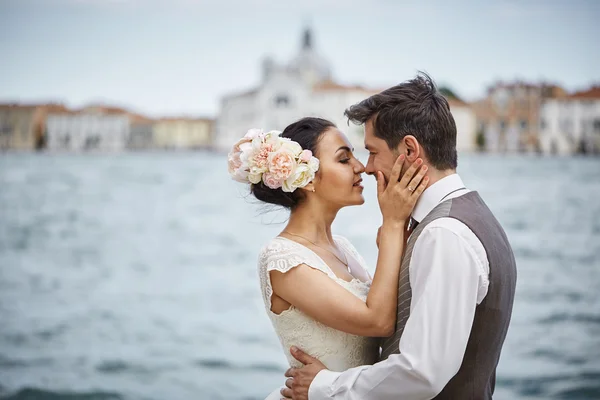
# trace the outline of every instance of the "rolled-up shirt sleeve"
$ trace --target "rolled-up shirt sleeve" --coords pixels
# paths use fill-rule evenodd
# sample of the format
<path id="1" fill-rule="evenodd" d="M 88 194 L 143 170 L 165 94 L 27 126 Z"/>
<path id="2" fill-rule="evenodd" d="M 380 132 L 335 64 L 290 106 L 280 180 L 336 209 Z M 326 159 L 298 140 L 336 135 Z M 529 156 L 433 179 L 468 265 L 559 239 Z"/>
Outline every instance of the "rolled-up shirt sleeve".
<path id="1" fill-rule="evenodd" d="M 466 226 L 459 221 L 443 223 L 444 218 L 433 222 L 425 228 L 415 243 L 410 265 L 410 282 L 412 290 L 411 312 L 399 343 L 400 354 L 393 354 L 388 359 L 372 365 L 353 368 L 341 373 L 324 370 L 318 374 L 309 389 L 309 400 L 332 399 L 365 399 L 396 400 L 400 399 L 423 400 L 434 398 L 458 371 L 462 363 L 473 322 L 477 304 L 486 293 L 481 293 L 482 287 L 487 293 L 488 265 L 482 266 L 481 253 L 483 247 Z M 473 249 L 473 240 L 465 239 L 463 228 L 467 230 L 481 248 Z"/>

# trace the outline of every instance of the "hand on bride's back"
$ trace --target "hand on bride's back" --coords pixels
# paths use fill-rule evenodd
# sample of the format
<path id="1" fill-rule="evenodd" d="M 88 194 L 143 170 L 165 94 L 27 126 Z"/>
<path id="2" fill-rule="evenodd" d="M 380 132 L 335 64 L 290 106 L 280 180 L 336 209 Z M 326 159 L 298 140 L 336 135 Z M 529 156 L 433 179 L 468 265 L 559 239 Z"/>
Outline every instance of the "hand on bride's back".
<path id="1" fill-rule="evenodd" d="M 427 166 L 422 166 L 422 159 L 419 158 L 409 167 L 400 179 L 400 175 L 405 159 L 404 155 L 400 155 L 396 161 L 391 172 L 389 182 L 386 183 L 382 172 L 377 171 L 377 192 L 379 205 L 382 213 L 384 222 L 389 221 L 403 223 L 409 218 L 418 199 L 427 186 L 429 178 L 425 175 L 427 171 Z"/>

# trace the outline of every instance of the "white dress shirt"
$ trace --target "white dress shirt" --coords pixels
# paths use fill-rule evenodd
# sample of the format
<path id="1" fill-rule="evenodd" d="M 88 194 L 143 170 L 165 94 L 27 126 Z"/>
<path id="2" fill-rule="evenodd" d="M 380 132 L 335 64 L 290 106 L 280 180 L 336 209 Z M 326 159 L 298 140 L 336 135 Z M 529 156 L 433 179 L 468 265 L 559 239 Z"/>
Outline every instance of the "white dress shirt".
<path id="1" fill-rule="evenodd" d="M 400 354 L 392 354 L 389 358 L 371 366 L 360 366 L 341 373 L 324 370 L 318 373 L 309 389 L 309 400 L 332 399 L 425 400 L 435 397 L 458 371 L 462 363 L 473 322 L 476 306 L 486 297 L 489 281 L 489 263 L 483 244 L 466 225 L 454 218 L 444 217 L 435 220 L 426 226 L 415 243 L 409 267 L 409 272 L 412 295 L 409 317 L 399 343 Z M 458 175 L 454 174 L 440 180 L 425 190 L 416 205 L 412 215 L 419 223 L 442 201 L 461 196 L 469 192 Z"/>

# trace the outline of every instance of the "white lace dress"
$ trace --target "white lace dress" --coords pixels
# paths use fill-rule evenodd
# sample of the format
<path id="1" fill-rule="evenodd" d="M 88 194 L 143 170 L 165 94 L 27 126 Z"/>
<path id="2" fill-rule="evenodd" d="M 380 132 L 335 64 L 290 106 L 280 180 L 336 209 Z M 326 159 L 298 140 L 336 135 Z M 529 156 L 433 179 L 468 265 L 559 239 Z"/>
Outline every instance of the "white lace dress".
<path id="1" fill-rule="evenodd" d="M 263 247 L 259 256 L 258 269 L 265 308 L 282 345 L 285 354 L 291 366 L 298 367 L 302 366 L 290 353 L 289 348 L 294 345 L 321 361 L 331 371 L 343 371 L 360 365 L 373 364 L 377 359 L 379 349 L 377 339 L 353 335 L 328 327 L 313 319 L 294 307 L 277 314 L 271 312 L 271 297 L 273 293 L 269 272 L 275 270 L 284 273 L 299 265 L 304 264 L 321 271 L 361 300 L 366 301 L 371 282 L 364 282 L 356 278 L 349 282 L 337 277 L 324 261 L 312 250 L 294 241 L 281 237 L 277 237 Z M 338 235 L 334 235 L 335 242 L 348 258 L 352 257 L 366 270 L 364 260 L 348 240 Z M 280 398 L 278 389 L 267 398 Z"/>

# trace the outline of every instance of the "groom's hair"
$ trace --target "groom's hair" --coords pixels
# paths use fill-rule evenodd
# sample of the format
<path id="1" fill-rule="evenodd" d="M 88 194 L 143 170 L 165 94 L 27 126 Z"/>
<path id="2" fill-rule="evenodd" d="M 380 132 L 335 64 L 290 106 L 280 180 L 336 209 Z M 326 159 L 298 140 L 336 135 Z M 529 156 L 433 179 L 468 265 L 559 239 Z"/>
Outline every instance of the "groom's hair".
<path id="1" fill-rule="evenodd" d="M 423 148 L 430 163 L 438 170 L 456 169 L 457 163 L 456 138 L 457 134 L 455 122 L 446 99 L 438 90 L 435 83 L 427 73 L 420 72 L 414 79 L 406 81 L 368 98 L 348 108 L 344 113 L 349 120 L 356 124 L 364 124 L 371 118 L 375 136 L 386 141 L 389 148 L 395 151 L 403 138 L 407 135 L 413 135 Z"/>

